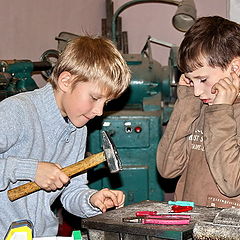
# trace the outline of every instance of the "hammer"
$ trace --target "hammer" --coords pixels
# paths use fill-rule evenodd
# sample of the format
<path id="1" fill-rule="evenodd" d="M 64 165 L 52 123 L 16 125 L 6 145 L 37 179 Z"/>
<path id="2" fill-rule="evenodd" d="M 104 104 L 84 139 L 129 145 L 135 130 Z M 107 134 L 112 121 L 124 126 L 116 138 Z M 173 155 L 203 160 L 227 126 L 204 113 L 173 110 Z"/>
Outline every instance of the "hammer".
<path id="1" fill-rule="evenodd" d="M 98 153 L 90 156 L 76 163 L 61 169 L 67 176 L 71 177 L 74 175 L 83 171 L 91 168 L 105 161 L 107 162 L 110 172 L 113 173 L 119 172 L 122 168 L 121 162 L 117 151 L 115 146 L 107 132 L 103 131 L 102 132 L 102 142 L 103 152 Z M 30 182 L 23 185 L 17 187 L 10 190 L 8 190 L 8 198 L 12 201 L 16 200 L 24 196 L 26 196 L 41 189 L 35 182 Z"/>

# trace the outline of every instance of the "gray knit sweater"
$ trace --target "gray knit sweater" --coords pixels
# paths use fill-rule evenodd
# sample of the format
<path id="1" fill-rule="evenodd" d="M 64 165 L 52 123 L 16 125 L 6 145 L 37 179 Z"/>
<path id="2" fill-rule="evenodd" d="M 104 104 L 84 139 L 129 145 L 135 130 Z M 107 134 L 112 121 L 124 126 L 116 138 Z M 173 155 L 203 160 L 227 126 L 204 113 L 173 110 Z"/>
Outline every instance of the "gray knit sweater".
<path id="1" fill-rule="evenodd" d="M 0 102 L 0 179 L 0 236 L 4 237 L 11 223 L 18 220 L 25 219 L 31 220 L 34 226 L 34 236 L 56 236 L 58 228 L 58 219 L 50 208 L 55 199 L 61 194 L 60 198 L 63 205 L 66 210 L 75 215 L 82 217 L 89 217 L 100 213 L 99 209 L 93 208 L 89 202 L 90 196 L 97 190 L 90 190 L 87 185 L 87 179 L 86 174 L 81 174 L 71 179 L 70 183 L 64 189 L 51 192 L 47 192 L 43 190 L 36 192 L 12 202 L 8 199 L 7 190 L 8 190 L 33 180 L 35 176 L 37 165 L 39 161 L 58 163 L 63 167 L 67 166 L 83 159 L 85 151 L 87 131 L 86 127 L 76 128 L 73 124 L 65 122 L 57 106 L 54 96 L 52 86 L 48 84 L 42 88 L 29 92 L 15 95 Z"/>

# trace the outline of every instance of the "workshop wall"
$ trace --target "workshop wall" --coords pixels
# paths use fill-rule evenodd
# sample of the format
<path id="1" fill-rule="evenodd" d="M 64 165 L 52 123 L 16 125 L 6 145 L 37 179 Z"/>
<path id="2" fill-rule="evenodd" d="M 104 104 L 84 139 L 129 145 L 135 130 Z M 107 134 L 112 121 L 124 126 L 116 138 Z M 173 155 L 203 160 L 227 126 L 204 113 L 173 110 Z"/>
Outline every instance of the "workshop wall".
<path id="1" fill-rule="evenodd" d="M 60 32 L 65 31 L 77 34 L 83 34 L 86 32 L 90 34 L 101 34 L 101 19 L 106 17 L 105 6 L 105 0 L 43 0 L 39 1 L 35 0 L 1 0 L 0 28 L 1 30 L 0 53 L 0 59 L 28 59 L 34 61 L 38 61 L 42 53 L 47 50 L 57 48 L 57 42 L 55 38 Z M 120 15 L 122 18 L 122 29 L 128 32 L 129 53 L 139 53 L 143 47 L 149 35 L 159 40 L 179 45 L 183 37 L 183 33 L 176 30 L 171 24 L 171 20 L 176 10 L 176 6 L 158 3 L 148 3 L 134 6 L 127 9 Z M 195 0 L 198 16 L 219 15 L 225 17 L 227 16 L 227 4 L 228 0 Z M 167 64 L 169 49 L 158 45 L 152 46 L 153 57 L 163 65 Z M 115 10 L 128 1 L 126 0 L 113 0 Z M 45 81 L 39 76 L 33 76 L 39 86 L 44 85 Z"/>
<path id="2" fill-rule="evenodd" d="M 130 53 L 140 53 L 147 39 L 148 35 L 160 40 L 174 44 L 179 45 L 183 37 L 184 33 L 181 32 L 175 29 L 172 24 L 172 17 L 175 13 L 177 9 L 177 6 L 167 4 L 159 3 L 147 3 L 133 6 L 127 9 L 121 14 L 122 20 L 123 30 L 128 32 L 129 40 L 129 47 Z M 196 6 L 197 12 L 198 17 L 204 16 L 215 15 L 219 15 L 223 17 L 227 17 L 227 4 L 228 0 L 194 0 Z M 152 45 L 153 58 L 159 61 L 162 65 L 166 65 L 168 60 L 169 52 L 168 48 L 157 45 Z M 115 0 L 114 3 L 115 9 L 116 9 L 129 1 L 125 0 Z"/>

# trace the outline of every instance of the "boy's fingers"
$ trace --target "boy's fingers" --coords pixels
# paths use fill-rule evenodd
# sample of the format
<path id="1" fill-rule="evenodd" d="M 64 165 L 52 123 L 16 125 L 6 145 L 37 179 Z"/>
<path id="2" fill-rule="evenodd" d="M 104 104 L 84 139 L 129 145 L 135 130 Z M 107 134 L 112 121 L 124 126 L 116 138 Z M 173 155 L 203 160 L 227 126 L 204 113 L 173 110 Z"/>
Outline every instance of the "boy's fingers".
<path id="1" fill-rule="evenodd" d="M 184 74 L 182 74 L 179 79 L 179 85 L 183 85 L 188 86 L 190 85 L 190 80 L 186 78 Z"/>
<path id="2" fill-rule="evenodd" d="M 212 94 L 216 94 L 218 92 L 219 88 L 218 89 L 219 85 L 218 83 L 217 83 L 213 85 L 211 91 Z"/>
<path id="3" fill-rule="evenodd" d="M 122 199 L 117 207 L 116 206 L 117 209 L 123 207 L 125 202 L 125 194 L 123 194 L 122 197 Z"/>
<path id="4" fill-rule="evenodd" d="M 110 199 L 112 198 L 108 198 L 104 200 L 103 204 L 104 204 L 106 209 L 112 208 L 115 207 L 115 206 L 112 200 Z"/>
<path id="5" fill-rule="evenodd" d="M 114 190 L 104 189 L 104 197 L 109 198 L 110 198 L 112 202 L 115 205 L 113 206 L 118 206 L 122 204 L 124 202 L 123 195 L 124 195 L 122 191 L 116 190 Z"/>
<path id="6" fill-rule="evenodd" d="M 70 180 L 70 178 L 65 174 L 60 174 L 59 178 L 62 184 L 65 184 L 69 182 Z"/>
<path id="7" fill-rule="evenodd" d="M 125 195 L 122 191 L 116 190 L 110 190 L 116 197 L 117 202 L 116 205 L 117 206 L 123 205 L 125 201 Z"/>
<path id="8" fill-rule="evenodd" d="M 57 163 L 55 165 L 60 169 L 62 169 L 61 165 Z"/>
<path id="9" fill-rule="evenodd" d="M 50 186 L 49 184 L 49 188 L 51 191 L 55 191 L 58 187 L 54 184 L 51 184 Z"/>
<path id="10" fill-rule="evenodd" d="M 98 207 L 102 212 L 106 212 L 106 211 L 108 208 L 117 207 L 123 206 L 125 198 L 125 196 L 122 191 L 116 190 L 103 189 L 93 195 L 90 200 L 91 204 L 94 206 Z"/>
<path id="11" fill-rule="evenodd" d="M 118 201 L 120 204 L 124 203 L 125 199 L 125 194 L 123 193 L 119 194 L 118 195 Z"/>
<path id="12" fill-rule="evenodd" d="M 107 209 L 105 205 L 100 201 L 98 201 L 100 200 L 96 201 L 95 206 L 101 210 L 102 212 L 106 212 L 106 208 Z"/>
<path id="13" fill-rule="evenodd" d="M 116 195 L 113 191 L 109 190 L 105 191 L 104 192 L 104 197 L 110 198 L 115 206 L 119 205 L 118 204 L 118 200 Z"/>
<path id="14" fill-rule="evenodd" d="M 233 81 L 232 81 L 235 87 L 239 90 L 240 86 L 240 79 L 238 75 L 237 76 L 236 72 L 231 72 L 231 74 Z"/>
<path id="15" fill-rule="evenodd" d="M 220 81 L 213 85 L 212 90 L 211 88 L 211 93 L 215 94 L 216 93 L 220 92 L 221 91 L 226 91 L 230 90 L 232 91 L 236 91 L 236 89 L 239 89 L 239 83 L 235 84 L 237 83 L 234 84 L 233 80 L 232 80 L 228 78 L 223 78 L 225 79 L 221 79 Z"/>

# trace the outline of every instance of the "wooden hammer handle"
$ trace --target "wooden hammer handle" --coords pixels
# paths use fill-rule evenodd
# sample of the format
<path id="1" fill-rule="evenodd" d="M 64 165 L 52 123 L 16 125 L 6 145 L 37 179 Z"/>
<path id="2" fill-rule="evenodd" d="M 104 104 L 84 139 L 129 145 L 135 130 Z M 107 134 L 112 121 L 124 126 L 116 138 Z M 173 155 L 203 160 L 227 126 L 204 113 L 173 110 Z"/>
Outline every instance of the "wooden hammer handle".
<path id="1" fill-rule="evenodd" d="M 98 165 L 106 160 L 104 154 L 104 152 L 99 152 L 101 153 L 94 154 L 88 157 L 83 160 L 71 165 L 61 169 L 66 175 L 70 177 L 76 174 L 93 167 Z M 12 201 L 16 200 L 24 196 L 26 196 L 41 189 L 35 182 L 30 182 L 25 184 L 24 184 L 15 188 L 8 190 L 8 198 Z"/>

